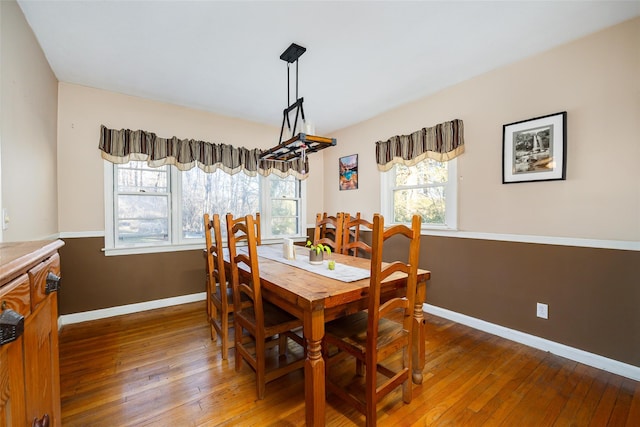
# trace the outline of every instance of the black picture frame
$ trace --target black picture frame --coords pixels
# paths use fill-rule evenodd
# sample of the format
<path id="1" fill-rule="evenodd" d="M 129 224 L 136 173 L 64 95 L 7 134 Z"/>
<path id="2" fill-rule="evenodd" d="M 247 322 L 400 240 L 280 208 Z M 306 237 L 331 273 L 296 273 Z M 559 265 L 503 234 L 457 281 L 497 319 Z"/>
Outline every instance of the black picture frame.
<path id="1" fill-rule="evenodd" d="M 565 111 L 503 125 L 502 170 L 502 184 L 542 181 L 566 180 L 567 125 L 567 112 Z"/>
<path id="2" fill-rule="evenodd" d="M 348 155 L 350 156 L 339 157 L 339 190 L 351 190 L 358 189 L 358 154 Z"/>

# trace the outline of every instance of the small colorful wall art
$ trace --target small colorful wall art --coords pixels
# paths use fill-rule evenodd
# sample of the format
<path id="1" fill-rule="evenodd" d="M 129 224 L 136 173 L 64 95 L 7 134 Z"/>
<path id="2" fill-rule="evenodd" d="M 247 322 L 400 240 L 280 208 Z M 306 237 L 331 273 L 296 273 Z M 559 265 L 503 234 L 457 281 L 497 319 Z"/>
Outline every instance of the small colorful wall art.
<path id="1" fill-rule="evenodd" d="M 339 190 L 350 190 L 358 188 L 358 154 L 346 156 L 339 159 Z"/>

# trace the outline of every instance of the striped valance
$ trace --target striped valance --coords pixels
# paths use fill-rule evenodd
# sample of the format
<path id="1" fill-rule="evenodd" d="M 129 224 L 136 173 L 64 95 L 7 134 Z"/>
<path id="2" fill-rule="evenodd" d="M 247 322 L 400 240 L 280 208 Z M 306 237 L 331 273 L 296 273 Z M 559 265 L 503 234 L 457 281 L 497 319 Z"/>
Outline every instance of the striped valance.
<path id="1" fill-rule="evenodd" d="M 140 130 L 133 131 L 128 129 L 115 130 L 101 126 L 99 147 L 103 159 L 116 164 L 123 164 L 134 160 L 147 162 L 149 166 L 156 167 L 167 165 L 173 165 L 180 170 L 184 171 L 197 167 L 208 173 L 212 173 L 219 169 L 230 174 L 234 174 L 241 171 L 250 176 L 254 176 L 258 173 L 265 176 L 273 173 L 281 177 L 292 175 L 299 179 L 306 179 L 309 168 L 307 159 L 298 159 L 287 162 L 260 161 L 259 157 L 261 153 L 261 149 L 250 149 L 224 144 L 218 144 L 190 139 L 162 138 L 153 133 Z"/>
<path id="2" fill-rule="evenodd" d="M 376 142 L 376 158 L 379 170 L 384 171 L 390 170 L 394 164 L 399 163 L 409 166 L 415 165 L 426 158 L 430 158 L 441 162 L 451 160 L 464 152 L 464 145 L 463 124 L 462 120 L 458 119 L 440 124 L 419 130 L 409 135 L 394 136 L 386 141 Z"/>

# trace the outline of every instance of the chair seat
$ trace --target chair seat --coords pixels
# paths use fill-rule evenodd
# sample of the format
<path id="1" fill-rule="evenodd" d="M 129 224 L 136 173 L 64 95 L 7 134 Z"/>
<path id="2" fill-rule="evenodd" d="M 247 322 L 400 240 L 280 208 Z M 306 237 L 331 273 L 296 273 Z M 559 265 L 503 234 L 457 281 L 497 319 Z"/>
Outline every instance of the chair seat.
<path id="1" fill-rule="evenodd" d="M 302 321 L 299 319 L 267 301 L 263 301 L 264 321 L 265 335 L 269 336 L 292 330 L 302 326 Z M 253 306 L 252 306 L 241 309 L 241 311 L 236 313 L 239 321 L 243 323 L 243 326 L 248 326 L 255 325 L 256 321 Z"/>
<path id="2" fill-rule="evenodd" d="M 218 285 L 215 290 L 212 294 L 212 298 L 214 303 L 219 309 L 221 302 L 220 288 Z M 226 289 L 227 296 L 227 300 L 229 303 L 230 312 L 233 312 L 233 293 L 232 289 L 229 285 Z M 245 294 L 241 294 L 241 300 L 244 304 L 244 302 L 250 302 L 250 300 Z"/>
<path id="3" fill-rule="evenodd" d="M 358 312 L 351 315 L 337 319 L 326 324 L 325 329 L 325 338 L 328 343 L 333 344 L 338 344 L 339 346 L 348 345 L 354 350 L 363 355 L 366 353 L 366 346 L 368 315 L 366 312 Z M 379 322 L 377 349 L 383 349 L 389 344 L 408 337 L 408 332 L 404 330 L 402 324 L 386 318 L 381 318 Z"/>

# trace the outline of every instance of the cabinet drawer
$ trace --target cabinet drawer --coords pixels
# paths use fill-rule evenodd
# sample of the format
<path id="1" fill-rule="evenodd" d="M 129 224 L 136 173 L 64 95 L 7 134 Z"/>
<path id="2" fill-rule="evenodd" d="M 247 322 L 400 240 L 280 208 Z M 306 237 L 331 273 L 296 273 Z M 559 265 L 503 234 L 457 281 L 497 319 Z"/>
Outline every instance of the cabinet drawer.
<path id="1" fill-rule="evenodd" d="M 30 296 L 30 282 L 27 274 L 23 274 L 23 275 L 14 280 L 1 288 L 0 289 L 0 310 L 9 309 L 13 310 L 26 318 L 31 313 Z"/>
<path id="2" fill-rule="evenodd" d="M 32 285 L 31 292 L 31 305 L 33 310 L 42 301 L 47 297 L 46 286 L 47 276 L 50 272 L 60 277 L 60 258 L 58 254 L 54 254 L 53 256 L 31 269 L 28 273 Z"/>

